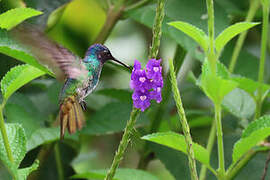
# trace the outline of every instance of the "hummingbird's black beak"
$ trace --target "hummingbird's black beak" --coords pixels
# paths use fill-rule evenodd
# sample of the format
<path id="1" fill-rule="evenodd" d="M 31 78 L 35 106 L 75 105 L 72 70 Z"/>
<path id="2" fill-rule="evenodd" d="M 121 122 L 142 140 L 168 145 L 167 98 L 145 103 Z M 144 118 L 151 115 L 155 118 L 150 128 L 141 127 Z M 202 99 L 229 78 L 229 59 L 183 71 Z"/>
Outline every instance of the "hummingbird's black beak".
<path id="1" fill-rule="evenodd" d="M 120 64 L 125 67 L 129 69 L 129 70 L 133 70 L 131 69 L 133 68 L 128 65 L 116 59 L 112 56 L 111 60 L 117 62 L 119 64 Z"/>

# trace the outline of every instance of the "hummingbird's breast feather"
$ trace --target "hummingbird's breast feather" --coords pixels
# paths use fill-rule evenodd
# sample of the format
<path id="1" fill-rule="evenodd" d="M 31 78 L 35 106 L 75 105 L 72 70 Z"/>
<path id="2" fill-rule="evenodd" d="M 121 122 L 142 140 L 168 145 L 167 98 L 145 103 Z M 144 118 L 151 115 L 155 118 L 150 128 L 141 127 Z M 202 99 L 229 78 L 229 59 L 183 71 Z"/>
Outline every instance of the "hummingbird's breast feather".
<path id="1" fill-rule="evenodd" d="M 81 86 L 77 88 L 77 92 L 79 97 L 79 101 L 81 101 L 91 93 L 96 87 L 98 83 L 100 76 L 101 70 L 101 66 L 99 67 L 89 68 L 88 66 L 89 71 L 88 73 L 88 77 L 84 79 Z"/>

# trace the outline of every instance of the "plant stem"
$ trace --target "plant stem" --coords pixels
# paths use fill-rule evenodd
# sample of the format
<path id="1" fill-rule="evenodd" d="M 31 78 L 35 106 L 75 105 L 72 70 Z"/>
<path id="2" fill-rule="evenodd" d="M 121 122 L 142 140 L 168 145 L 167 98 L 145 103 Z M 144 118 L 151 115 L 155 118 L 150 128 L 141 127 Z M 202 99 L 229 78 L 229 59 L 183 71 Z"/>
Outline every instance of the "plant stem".
<path id="1" fill-rule="evenodd" d="M 233 52 L 229 67 L 229 72 L 232 73 L 233 73 L 236 63 L 238 57 L 242 47 L 247 34 L 247 31 L 245 31 L 240 34 L 235 46 Z M 260 0 L 250 0 L 250 4 L 249 8 L 248 13 L 245 19 L 245 22 L 251 22 L 253 19 L 255 15 L 257 10 L 258 10 L 260 4 Z"/>
<path id="2" fill-rule="evenodd" d="M 214 35 L 214 11 L 213 0 L 206 0 L 208 15 L 208 30 L 209 42 L 210 46 L 208 51 L 207 54 L 207 58 L 210 64 L 211 69 L 211 73 L 215 76 L 216 76 L 216 65 L 217 57 L 215 52 Z M 218 175 L 218 179 L 222 180 L 225 179 L 225 165 L 224 156 L 223 137 L 222 129 L 221 114 L 221 105 L 219 104 L 215 104 L 215 120 L 217 131 L 218 151 L 219 163 L 219 167 L 217 171 Z M 212 141 L 209 146 L 213 146 Z"/>
<path id="3" fill-rule="evenodd" d="M 192 139 L 190 133 L 190 131 L 185 114 L 185 112 L 182 103 L 180 93 L 178 89 L 175 73 L 173 63 L 173 61 L 169 61 L 170 65 L 170 73 L 171 79 L 172 89 L 174 96 L 175 101 L 176 103 L 177 109 L 182 126 L 183 131 L 184 133 L 185 139 L 187 146 L 187 151 L 189 163 L 189 166 L 191 177 L 192 180 L 198 180 L 195 157 L 192 145 L 193 145 Z"/>
<path id="4" fill-rule="evenodd" d="M 256 110 L 255 114 L 254 119 L 255 120 L 259 118 L 261 114 L 261 109 L 262 103 L 259 99 L 259 92 L 258 95 L 256 102 Z"/>
<path id="5" fill-rule="evenodd" d="M 116 23 L 120 18 L 122 14 L 124 7 L 120 8 L 116 8 L 112 6 L 110 7 L 109 7 L 106 20 L 99 34 L 94 42 L 103 44 L 108 37 L 114 27 Z"/>
<path id="6" fill-rule="evenodd" d="M 125 12 L 139 8 L 143 6 L 152 0 L 141 0 L 125 8 Z"/>
<path id="7" fill-rule="evenodd" d="M 265 58 L 267 45 L 268 31 L 268 25 L 269 15 L 268 17 L 269 11 L 269 1 L 267 0 L 262 0 L 263 14 L 262 34 L 261 41 L 261 51 L 260 62 L 258 78 L 259 83 L 264 83 L 264 74 Z M 256 119 L 260 117 L 261 112 L 261 108 L 263 100 L 263 93 L 262 86 L 260 86 L 258 90 L 257 105 L 256 109 L 256 113 L 255 117 Z"/>
<path id="8" fill-rule="evenodd" d="M 224 179 L 225 175 L 225 164 L 224 155 L 223 138 L 222 128 L 221 113 L 221 105 L 219 104 L 215 104 L 215 118 L 217 129 L 217 133 L 218 149 L 219 165 L 218 172 L 217 170 L 219 179 Z"/>
<path id="9" fill-rule="evenodd" d="M 8 157 L 11 162 L 15 162 L 14 161 L 11 149 L 9 143 L 6 129 L 4 120 L 3 115 L 3 109 L 5 105 L 5 101 L 4 99 L 0 107 L 0 127 L 3 140 L 4 144 L 7 154 Z"/>
<path id="10" fill-rule="evenodd" d="M 114 4 L 114 9 L 115 11 L 119 11 L 121 9 L 125 6 L 125 2 L 128 0 L 117 0 Z"/>
<path id="11" fill-rule="evenodd" d="M 216 59 L 215 55 L 214 34 L 214 13 L 213 0 L 206 0 L 207 4 L 208 18 L 208 33 L 210 46 L 208 52 L 206 52 L 208 60 L 209 60 L 212 72 L 215 76 L 216 72 Z"/>
<path id="12" fill-rule="evenodd" d="M 266 160 L 264 169 L 263 174 L 261 178 L 261 180 L 265 180 L 265 176 L 266 177 L 269 164 L 270 160 L 270 152 L 268 152 L 267 160 Z"/>
<path id="13" fill-rule="evenodd" d="M 235 166 L 233 165 L 227 170 L 226 175 L 226 179 L 229 180 L 235 177 L 235 176 L 247 163 L 257 152 L 258 151 L 250 150 Z"/>
<path id="14" fill-rule="evenodd" d="M 210 155 L 215 141 L 216 133 L 216 122 L 214 121 L 213 120 L 212 124 L 208 140 L 207 146 L 207 150 L 209 153 Z M 203 164 L 201 170 L 200 169 L 200 174 L 199 178 L 200 180 L 204 180 L 206 179 L 207 167 L 207 166 Z"/>
<path id="15" fill-rule="evenodd" d="M 103 44 L 108 37 L 112 30 L 116 24 L 117 22 L 120 18 L 121 17 L 125 7 L 125 2 L 128 0 L 120 0 L 116 1 L 114 5 L 113 6 L 111 0 L 107 0 L 107 3 L 109 7 L 108 9 L 107 16 L 106 20 L 99 34 L 94 42 L 95 43 L 99 43 Z"/>
<path id="16" fill-rule="evenodd" d="M 114 157 L 113 162 L 110 169 L 105 178 L 105 180 L 112 180 L 117 168 L 118 168 L 119 164 L 123 157 L 125 151 L 128 145 L 130 138 L 131 133 L 137 118 L 139 114 L 139 110 L 134 108 L 133 109 L 131 113 L 130 118 L 130 119 L 127 124 L 121 141 L 119 145 L 118 149 Z"/>
<path id="17" fill-rule="evenodd" d="M 165 0 L 158 0 L 157 6 L 156 8 L 156 12 L 155 21 L 153 27 L 153 32 L 152 45 L 150 47 L 149 59 L 153 58 L 155 59 L 157 57 L 159 49 L 160 44 L 160 40 L 162 31 L 161 32 L 162 26 L 162 25 L 165 13 L 164 11 L 165 4 Z"/>
<path id="18" fill-rule="evenodd" d="M 54 150 L 55 156 L 56 164 L 58 175 L 58 179 L 60 180 L 64 180 L 64 174 L 62 165 L 60 152 L 58 143 L 57 142 L 54 146 Z"/>

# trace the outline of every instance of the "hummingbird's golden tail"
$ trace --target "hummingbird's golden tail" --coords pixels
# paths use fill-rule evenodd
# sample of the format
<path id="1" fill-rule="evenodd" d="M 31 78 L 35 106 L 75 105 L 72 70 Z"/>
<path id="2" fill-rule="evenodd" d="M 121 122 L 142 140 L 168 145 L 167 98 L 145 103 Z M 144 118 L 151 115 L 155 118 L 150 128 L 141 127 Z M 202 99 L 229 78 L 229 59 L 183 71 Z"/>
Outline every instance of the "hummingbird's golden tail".
<path id="1" fill-rule="evenodd" d="M 85 122 L 84 115 L 81 107 L 78 101 L 75 96 L 70 96 L 66 98 L 65 98 L 63 102 L 60 106 L 59 116 L 60 118 L 60 129 L 61 127 L 60 134 L 60 138 L 63 139 L 64 137 L 65 129 L 68 128 L 69 133 L 72 134 L 76 132 L 76 130 L 80 130 L 83 126 Z"/>

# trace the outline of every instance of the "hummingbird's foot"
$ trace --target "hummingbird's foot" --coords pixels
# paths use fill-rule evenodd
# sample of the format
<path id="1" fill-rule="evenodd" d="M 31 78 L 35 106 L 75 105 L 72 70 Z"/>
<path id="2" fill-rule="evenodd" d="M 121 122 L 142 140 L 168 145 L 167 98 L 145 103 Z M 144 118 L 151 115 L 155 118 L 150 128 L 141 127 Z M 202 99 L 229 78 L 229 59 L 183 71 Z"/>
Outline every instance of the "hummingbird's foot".
<path id="1" fill-rule="evenodd" d="M 80 104 L 83 110 L 86 111 L 86 107 L 87 107 L 86 103 L 83 99 L 81 102 L 80 100 Z"/>

